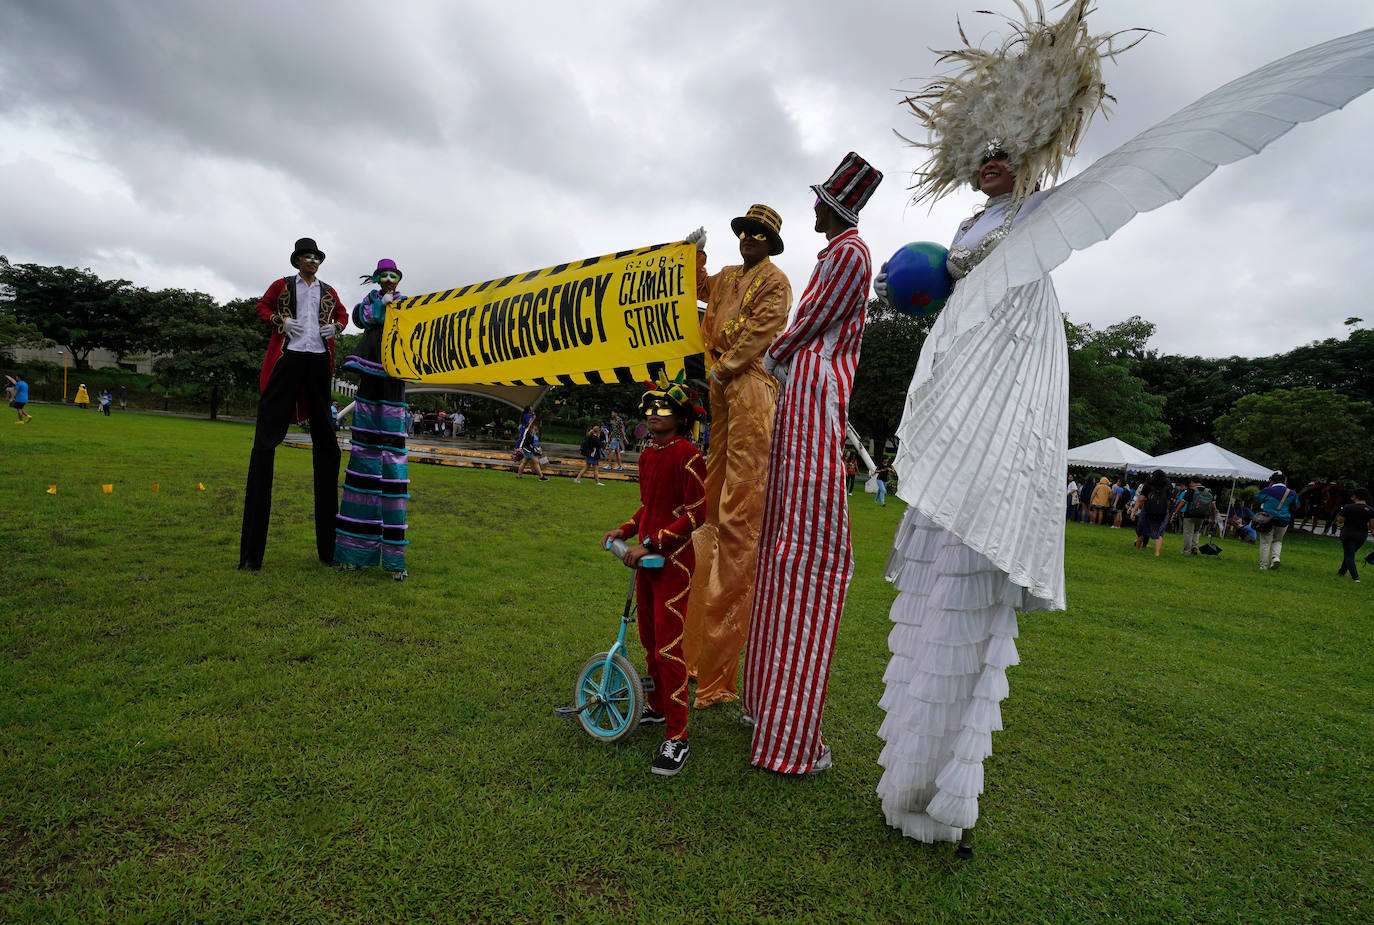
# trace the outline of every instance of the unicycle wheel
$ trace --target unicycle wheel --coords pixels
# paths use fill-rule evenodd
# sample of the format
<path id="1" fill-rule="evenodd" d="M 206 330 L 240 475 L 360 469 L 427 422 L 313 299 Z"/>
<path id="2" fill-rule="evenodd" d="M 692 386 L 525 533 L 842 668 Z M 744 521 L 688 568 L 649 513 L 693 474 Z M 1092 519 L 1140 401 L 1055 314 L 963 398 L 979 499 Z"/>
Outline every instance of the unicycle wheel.
<path id="1" fill-rule="evenodd" d="M 583 728 L 596 739 L 606 742 L 617 742 L 631 734 L 638 724 L 646 702 L 639 674 L 623 655 L 615 654 L 607 666 L 607 652 L 591 657 L 584 665 L 578 675 L 575 694 L 576 707 L 581 708 L 578 716 Z"/>

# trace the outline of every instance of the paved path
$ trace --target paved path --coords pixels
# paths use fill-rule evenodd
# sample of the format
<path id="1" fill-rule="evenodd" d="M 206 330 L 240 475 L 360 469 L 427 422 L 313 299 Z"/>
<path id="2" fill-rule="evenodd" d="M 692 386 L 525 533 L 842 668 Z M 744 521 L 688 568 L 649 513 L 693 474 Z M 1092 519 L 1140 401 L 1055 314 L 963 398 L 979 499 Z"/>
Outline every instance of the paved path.
<path id="1" fill-rule="evenodd" d="M 410 462 L 449 466 L 515 471 L 518 464 L 512 461 L 507 443 L 439 437 L 434 435 L 407 436 L 407 448 Z M 568 444 L 544 443 L 543 447 L 550 462 L 542 467 L 546 475 L 569 478 L 576 477 L 584 462 L 576 446 Z M 638 452 L 622 453 L 625 464 L 624 470 L 608 470 L 603 464 L 600 475 L 603 481 L 638 481 Z M 292 430 L 281 445 L 298 448 L 309 448 L 312 444 L 310 434 Z M 349 447 L 348 430 L 339 431 L 339 444 L 346 452 Z M 532 472 L 532 467 L 527 467 L 527 472 Z"/>

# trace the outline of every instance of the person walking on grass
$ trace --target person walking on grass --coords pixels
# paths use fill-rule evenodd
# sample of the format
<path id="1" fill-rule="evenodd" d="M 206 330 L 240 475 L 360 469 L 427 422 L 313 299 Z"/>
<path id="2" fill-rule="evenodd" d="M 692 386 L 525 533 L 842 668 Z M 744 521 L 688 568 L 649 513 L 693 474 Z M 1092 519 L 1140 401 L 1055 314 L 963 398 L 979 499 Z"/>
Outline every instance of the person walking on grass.
<path id="1" fill-rule="evenodd" d="M 22 424 L 32 421 L 32 416 L 26 412 L 25 407 L 29 400 L 29 385 L 21 372 L 15 381 L 13 396 L 10 403 L 16 409 L 18 417 L 16 423 Z"/>
<path id="2" fill-rule="evenodd" d="M 521 478 L 527 465 L 533 463 L 534 470 L 540 481 L 549 481 L 548 477 L 542 472 L 540 461 L 543 452 L 539 439 L 539 426 L 531 414 L 526 426 L 522 429 L 517 448 L 522 457 L 516 471 L 516 479 Z"/>
<path id="3" fill-rule="evenodd" d="M 1136 528 L 1137 536 L 1134 548 L 1141 549 L 1146 548 L 1152 539 L 1155 544 L 1154 556 L 1159 557 L 1162 550 L 1164 530 L 1170 516 L 1170 509 L 1172 486 L 1162 470 L 1155 470 L 1141 487 L 1136 499 Z"/>
<path id="4" fill-rule="evenodd" d="M 1279 569 L 1282 540 L 1299 509 L 1297 494 L 1285 485 L 1283 473 L 1275 471 L 1269 478 L 1268 485 L 1256 494 L 1255 499 L 1260 505 L 1260 515 L 1268 515 L 1266 521 L 1258 526 L 1259 538 L 1260 570 Z"/>
<path id="5" fill-rule="evenodd" d="M 83 409 L 88 409 L 90 401 L 88 391 L 85 383 L 80 383 L 73 400 L 74 404 Z"/>
<path id="6" fill-rule="evenodd" d="M 1188 477 L 1188 489 L 1181 494 L 1173 512 L 1175 516 L 1182 512 L 1183 555 L 1198 555 L 1198 538 L 1203 524 L 1209 521 L 1215 522 L 1217 512 L 1212 493 L 1195 477 Z"/>
<path id="7" fill-rule="evenodd" d="M 127 405 L 128 389 L 127 385 L 121 385 L 119 398 L 121 411 L 127 410 Z"/>
<path id="8" fill-rule="evenodd" d="M 581 443 L 579 451 L 584 460 L 583 466 L 574 480 L 574 484 L 580 484 L 582 476 L 590 470 L 597 486 L 604 486 L 599 477 L 599 469 L 601 461 L 601 450 L 605 443 L 601 425 L 592 425 Z"/>
<path id="9" fill-rule="evenodd" d="M 110 416 L 112 401 L 112 396 L 108 388 L 103 389 L 99 396 L 99 411 L 106 417 Z"/>
<path id="10" fill-rule="evenodd" d="M 1369 535 L 1371 521 L 1374 517 L 1374 508 L 1369 503 L 1369 491 L 1362 487 L 1354 489 L 1352 501 L 1341 508 L 1339 512 L 1342 521 L 1340 536 L 1343 552 L 1343 562 L 1337 573 L 1338 577 L 1348 573 L 1355 583 L 1360 583 L 1356 562 L 1358 551 Z"/>
<path id="11" fill-rule="evenodd" d="M 665 725 L 665 737 L 651 764 L 652 773 L 662 776 L 676 776 L 687 760 L 688 682 L 682 639 L 695 557 L 692 533 L 705 521 L 705 462 L 689 436 L 693 420 L 702 413 L 695 394 L 685 383 L 685 374 L 670 382 L 663 377 L 644 394 L 640 403 L 654 441 L 640 454 L 640 507 L 626 523 L 602 536 L 603 547 L 614 540 L 639 537 L 640 542 L 627 550 L 622 560 L 631 568 L 651 552 L 665 557 L 663 567 L 637 570 L 635 585 L 639 632 L 653 686 L 640 723 Z"/>
<path id="12" fill-rule="evenodd" d="M 617 411 L 611 411 L 609 426 L 609 448 L 608 470 L 624 470 L 622 452 L 628 445 L 625 423 Z"/>

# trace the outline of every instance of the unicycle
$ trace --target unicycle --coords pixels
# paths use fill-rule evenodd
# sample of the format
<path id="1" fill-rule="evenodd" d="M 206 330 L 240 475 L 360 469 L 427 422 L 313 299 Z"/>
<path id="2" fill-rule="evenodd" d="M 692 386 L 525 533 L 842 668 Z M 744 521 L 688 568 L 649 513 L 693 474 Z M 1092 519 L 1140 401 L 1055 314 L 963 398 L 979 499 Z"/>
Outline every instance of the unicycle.
<path id="1" fill-rule="evenodd" d="M 579 672 L 575 686 L 573 706 L 557 708 L 554 713 L 567 717 L 576 716 L 586 732 L 599 741 L 611 743 L 621 741 L 634 731 L 644 710 L 646 690 L 652 690 L 652 678 L 642 678 L 626 656 L 625 641 L 627 627 L 635 621 L 635 580 L 632 574 L 621 619 L 617 638 L 608 651 L 597 654 L 588 659 Z M 662 568 L 663 556 L 652 554 L 641 558 L 639 568 Z M 619 559 L 630 547 L 622 540 L 615 540 L 604 547 Z"/>

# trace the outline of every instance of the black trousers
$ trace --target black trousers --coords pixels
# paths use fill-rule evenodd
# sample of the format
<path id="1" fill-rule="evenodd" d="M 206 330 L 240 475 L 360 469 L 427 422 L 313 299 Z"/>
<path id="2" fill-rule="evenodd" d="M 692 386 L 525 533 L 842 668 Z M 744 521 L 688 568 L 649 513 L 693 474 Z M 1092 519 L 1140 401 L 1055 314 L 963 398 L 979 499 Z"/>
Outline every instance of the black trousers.
<path id="1" fill-rule="evenodd" d="M 1358 580 L 1358 573 L 1356 561 L 1357 552 L 1365 541 L 1365 536 L 1347 536 L 1343 534 L 1340 538 L 1343 549 L 1343 561 L 1337 576 L 1348 574 L 1354 579 Z"/>
<path id="2" fill-rule="evenodd" d="M 318 558 L 325 563 L 333 562 L 335 519 L 338 507 L 338 479 L 341 457 L 335 434 L 330 404 L 331 358 L 328 353 L 315 354 L 285 351 L 274 367 L 260 400 L 246 486 L 239 568 L 261 568 L 270 517 L 275 450 L 286 436 L 298 397 L 303 392 L 307 402 L 312 443 L 314 486 L 314 516 Z"/>

